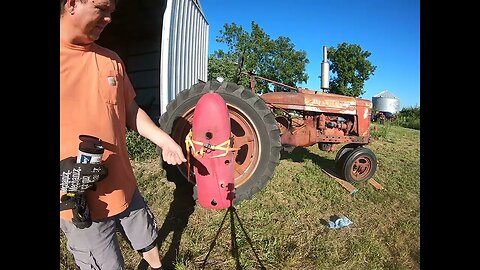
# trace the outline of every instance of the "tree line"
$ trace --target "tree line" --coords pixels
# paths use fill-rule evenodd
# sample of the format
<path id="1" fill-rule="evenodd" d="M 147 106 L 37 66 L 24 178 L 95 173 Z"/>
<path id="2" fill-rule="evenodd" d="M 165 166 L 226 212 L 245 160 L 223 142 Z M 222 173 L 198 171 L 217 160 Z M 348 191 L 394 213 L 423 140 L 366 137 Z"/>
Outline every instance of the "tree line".
<path id="1" fill-rule="evenodd" d="M 288 37 L 280 36 L 276 39 L 272 39 L 258 24 L 252 21 L 250 33 L 235 23 L 225 24 L 219 35 L 216 37 L 216 41 L 227 45 L 227 51 L 219 49 L 209 56 L 208 69 L 208 80 L 215 79 L 221 77 L 228 81 L 235 82 L 249 88 L 251 79 L 243 74 L 254 74 L 294 88 L 299 84 L 306 83 L 309 78 L 304 69 L 309 62 L 305 50 L 295 50 L 295 46 Z M 374 73 L 377 67 L 368 60 L 372 53 L 363 49 L 358 45 L 345 42 L 328 48 L 328 60 L 330 67 L 330 87 L 329 92 L 354 97 L 359 97 L 365 93 L 364 84 Z M 255 90 L 261 93 L 272 91 L 282 91 L 281 87 L 274 88 L 267 81 L 257 80 Z"/>

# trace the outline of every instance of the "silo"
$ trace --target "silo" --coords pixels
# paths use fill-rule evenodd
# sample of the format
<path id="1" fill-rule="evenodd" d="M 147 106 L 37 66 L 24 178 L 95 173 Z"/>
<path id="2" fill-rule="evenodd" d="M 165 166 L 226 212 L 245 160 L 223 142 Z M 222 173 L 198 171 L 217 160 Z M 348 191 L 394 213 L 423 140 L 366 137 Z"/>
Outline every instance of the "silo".
<path id="1" fill-rule="evenodd" d="M 373 109 L 377 111 L 385 112 L 389 112 L 393 114 L 395 114 L 399 111 L 400 107 L 400 99 L 388 91 L 386 90 L 385 90 L 372 97 Z"/>

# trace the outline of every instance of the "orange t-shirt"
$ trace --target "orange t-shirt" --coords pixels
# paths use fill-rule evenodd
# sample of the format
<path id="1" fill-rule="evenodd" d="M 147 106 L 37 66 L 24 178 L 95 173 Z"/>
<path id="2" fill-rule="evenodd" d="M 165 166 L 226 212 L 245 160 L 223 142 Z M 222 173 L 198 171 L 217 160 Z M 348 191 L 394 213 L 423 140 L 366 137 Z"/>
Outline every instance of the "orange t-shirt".
<path id="1" fill-rule="evenodd" d="M 123 62 L 115 52 L 94 43 L 86 46 L 73 45 L 60 39 L 60 160 L 73 156 L 77 156 L 80 141 L 79 135 L 91 135 L 101 139 L 105 150 L 101 163 L 108 168 L 109 174 L 105 179 L 97 184 L 96 191 L 88 190 L 86 196 L 93 221 L 116 215 L 125 210 L 130 202 L 137 185 L 130 162 L 126 146 L 126 106 L 134 100 L 135 92 L 125 71 Z M 72 219 L 72 210 L 59 211 L 61 217 L 68 220 Z"/>

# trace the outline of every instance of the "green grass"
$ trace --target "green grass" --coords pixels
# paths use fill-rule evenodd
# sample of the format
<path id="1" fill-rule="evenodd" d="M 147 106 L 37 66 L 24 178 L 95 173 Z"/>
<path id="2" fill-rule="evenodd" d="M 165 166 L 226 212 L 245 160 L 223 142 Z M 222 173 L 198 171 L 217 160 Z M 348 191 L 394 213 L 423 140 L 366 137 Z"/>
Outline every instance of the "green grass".
<path id="1" fill-rule="evenodd" d="M 127 130 L 126 136 L 126 140 L 127 150 L 129 155 L 132 160 L 137 161 L 144 161 L 156 158 L 158 155 L 156 151 L 156 146 L 152 142 L 145 138 L 139 135 L 138 133 L 131 130 Z"/>
<path id="2" fill-rule="evenodd" d="M 379 160 L 378 169 L 373 178 L 383 186 L 385 190 L 377 190 L 368 183 L 355 185 L 360 190 L 352 196 L 320 169 L 334 169 L 335 153 L 322 152 L 315 146 L 307 148 L 297 148 L 290 154 L 283 154 L 274 176 L 263 190 L 254 195 L 251 200 L 243 201 L 236 207 L 242 223 L 263 265 L 268 269 L 357 269 L 420 269 L 420 131 L 392 125 L 382 125 L 372 124 L 373 141 L 368 147 L 373 150 Z M 166 179 L 164 171 L 159 168 L 159 158 L 155 157 L 144 161 L 132 161 L 139 185 L 157 219 L 163 240 L 160 247 L 161 253 L 179 270 L 199 269 L 207 253 L 225 214 L 225 210 L 210 210 L 191 203 L 185 191 Z M 207 260 L 206 269 L 236 269 L 236 259 L 231 252 L 230 223 L 228 217 Z M 239 249 L 238 261 L 244 269 L 258 269 L 258 263 L 244 234 L 236 221 L 236 238 Z M 351 226 L 337 230 L 329 229 L 324 223 L 333 215 L 344 215 L 354 222 Z M 121 239 L 127 269 L 135 269 L 141 258 Z M 65 240 L 61 234 L 60 269 L 76 269 L 71 256 L 65 248 Z"/>

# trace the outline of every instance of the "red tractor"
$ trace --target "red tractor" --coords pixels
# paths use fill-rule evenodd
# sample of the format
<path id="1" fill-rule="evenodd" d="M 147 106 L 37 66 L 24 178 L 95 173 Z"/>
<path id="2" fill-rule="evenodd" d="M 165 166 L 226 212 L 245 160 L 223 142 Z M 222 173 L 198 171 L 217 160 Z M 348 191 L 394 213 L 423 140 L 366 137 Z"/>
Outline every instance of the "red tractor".
<path id="1" fill-rule="evenodd" d="M 190 130 L 195 106 L 202 95 L 211 91 L 219 93 L 226 102 L 230 113 L 233 147 L 240 150 L 234 151 L 235 169 L 234 173 L 236 192 L 235 203 L 248 199 L 257 192 L 263 189 L 272 176 L 279 161 L 282 148 L 287 151 L 297 147 L 307 147 L 317 144 L 322 151 L 336 151 L 336 145 L 347 143 L 336 152 L 335 169 L 339 177 L 354 183 L 365 182 L 373 176 L 377 168 L 377 158 L 371 150 L 365 147 L 370 141 L 370 127 L 372 102 L 368 100 L 306 89 L 287 86 L 249 73 L 251 77 L 250 89 L 231 82 L 220 82 L 216 80 L 198 83 L 182 91 L 167 106 L 166 111 L 160 118 L 160 126 L 184 147 L 186 153 L 184 140 Z M 273 92 L 257 95 L 254 90 L 256 79 L 264 79 L 274 84 L 289 88 L 288 92 Z M 177 177 L 181 176 L 194 182 L 195 177 L 185 163 L 178 166 L 172 166 L 164 163 L 163 166 L 169 174 L 175 173 Z M 326 50 L 324 46 L 324 60 L 322 64 L 322 89 L 328 89 L 328 63 L 326 59 Z"/>

